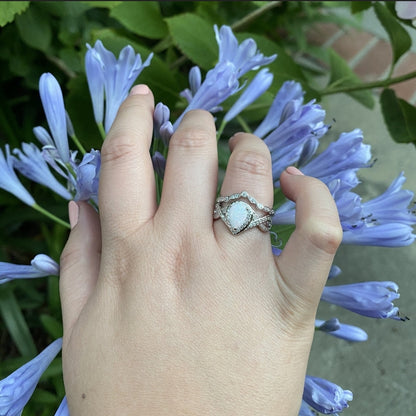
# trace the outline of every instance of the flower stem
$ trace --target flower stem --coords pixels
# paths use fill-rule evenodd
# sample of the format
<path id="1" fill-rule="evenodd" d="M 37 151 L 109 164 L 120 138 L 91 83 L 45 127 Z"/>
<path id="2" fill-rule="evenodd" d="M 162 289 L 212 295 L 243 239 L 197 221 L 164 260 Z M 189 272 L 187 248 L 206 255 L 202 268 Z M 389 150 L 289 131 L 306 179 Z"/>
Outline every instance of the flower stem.
<path id="1" fill-rule="evenodd" d="M 270 2 L 243 17 L 243 18 L 231 25 L 231 28 L 235 31 L 241 30 L 243 27 L 251 23 L 256 19 L 267 12 L 276 7 L 281 5 L 282 1 L 270 1 Z"/>
<path id="2" fill-rule="evenodd" d="M 242 127 L 245 132 L 248 133 L 252 133 L 251 129 L 250 128 L 244 119 L 239 115 L 236 118 L 236 119 Z"/>
<path id="3" fill-rule="evenodd" d="M 37 204 L 36 202 L 32 207 L 33 208 L 39 212 L 46 216 L 57 223 L 69 229 L 71 228 L 69 223 L 63 220 L 56 216 Z"/>
<path id="4" fill-rule="evenodd" d="M 84 155 L 86 154 L 86 150 L 85 149 L 80 142 L 76 135 L 74 134 L 71 138 L 82 154 Z"/>
<path id="5" fill-rule="evenodd" d="M 228 122 L 223 119 L 219 128 L 217 132 L 217 141 L 219 140 L 227 123 Z"/>
<path id="6" fill-rule="evenodd" d="M 394 84 L 400 83 L 411 79 L 416 77 L 416 71 L 414 71 L 409 73 L 399 76 L 391 78 L 389 77 L 385 79 L 371 82 L 353 85 L 344 86 L 336 88 L 330 86 L 320 92 L 321 96 L 340 93 L 345 93 L 376 88 L 384 88 Z"/>
<path id="7" fill-rule="evenodd" d="M 103 141 L 105 140 L 106 136 L 106 135 L 103 124 L 101 123 L 97 123 L 98 128 Z"/>

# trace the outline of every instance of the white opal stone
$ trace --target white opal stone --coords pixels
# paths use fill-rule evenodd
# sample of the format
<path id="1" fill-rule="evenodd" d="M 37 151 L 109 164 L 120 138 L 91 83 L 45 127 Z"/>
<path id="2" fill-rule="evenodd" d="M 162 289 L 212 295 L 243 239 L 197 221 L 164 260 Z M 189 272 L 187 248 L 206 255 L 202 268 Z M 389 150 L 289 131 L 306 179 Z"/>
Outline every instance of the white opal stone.
<path id="1" fill-rule="evenodd" d="M 249 205 L 242 201 L 238 201 L 233 203 L 228 207 L 227 212 L 227 219 L 229 223 L 233 230 L 237 232 L 243 229 L 248 223 L 250 219 L 250 209 Z"/>

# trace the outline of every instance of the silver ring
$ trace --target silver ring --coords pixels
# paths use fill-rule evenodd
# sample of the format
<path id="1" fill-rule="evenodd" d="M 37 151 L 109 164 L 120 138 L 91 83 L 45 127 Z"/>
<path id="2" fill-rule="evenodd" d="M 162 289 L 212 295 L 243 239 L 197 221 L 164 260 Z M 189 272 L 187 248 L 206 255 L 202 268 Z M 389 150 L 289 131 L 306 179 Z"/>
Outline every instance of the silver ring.
<path id="1" fill-rule="evenodd" d="M 272 224 L 272 218 L 274 214 L 274 210 L 261 204 L 254 198 L 245 191 L 227 196 L 221 196 L 216 199 L 214 214 L 214 220 L 221 218 L 233 235 L 237 235 L 243 231 L 256 227 L 258 227 L 261 231 L 266 232 L 270 231 Z M 266 214 L 261 216 L 256 212 L 256 210 Z"/>

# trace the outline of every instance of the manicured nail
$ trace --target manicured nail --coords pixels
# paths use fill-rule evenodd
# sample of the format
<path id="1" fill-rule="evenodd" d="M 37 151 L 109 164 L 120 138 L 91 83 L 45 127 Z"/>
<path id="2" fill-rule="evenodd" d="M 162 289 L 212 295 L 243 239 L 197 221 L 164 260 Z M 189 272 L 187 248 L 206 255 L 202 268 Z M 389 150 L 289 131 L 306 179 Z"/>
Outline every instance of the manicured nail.
<path id="1" fill-rule="evenodd" d="M 78 204 L 74 201 L 70 201 L 68 205 L 68 213 L 71 230 L 77 225 L 79 217 L 79 208 Z"/>
<path id="2" fill-rule="evenodd" d="M 144 84 L 138 84 L 140 85 L 136 85 L 131 89 L 130 94 L 131 95 L 145 95 L 149 94 L 150 90 L 148 86 Z"/>
<path id="3" fill-rule="evenodd" d="M 301 175 L 303 176 L 304 175 L 300 170 L 293 166 L 290 166 L 286 168 L 286 172 L 292 175 L 301 176 Z"/>

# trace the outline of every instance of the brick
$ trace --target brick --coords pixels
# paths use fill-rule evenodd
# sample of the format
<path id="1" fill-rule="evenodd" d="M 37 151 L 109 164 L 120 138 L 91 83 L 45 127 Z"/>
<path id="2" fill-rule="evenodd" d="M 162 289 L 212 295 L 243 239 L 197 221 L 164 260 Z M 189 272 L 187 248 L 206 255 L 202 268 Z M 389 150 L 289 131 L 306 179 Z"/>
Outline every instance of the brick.
<path id="1" fill-rule="evenodd" d="M 379 40 L 376 44 L 363 58 L 356 66 L 354 70 L 359 77 L 364 81 L 370 81 L 374 80 L 379 79 L 382 74 L 386 71 L 391 63 L 392 59 L 392 52 L 391 47 L 389 43 L 383 40 Z"/>
<path id="2" fill-rule="evenodd" d="M 353 29 L 348 31 L 334 42 L 331 46 L 338 54 L 348 61 L 355 57 L 368 43 L 373 37 L 372 35 L 366 32 L 355 30 Z"/>
<path id="3" fill-rule="evenodd" d="M 309 42 L 313 45 L 319 46 L 323 44 L 329 40 L 333 36 L 340 31 L 339 27 L 335 24 L 331 23 L 322 23 L 315 26 L 308 31 L 306 36 Z"/>
<path id="4" fill-rule="evenodd" d="M 398 76 L 415 71 L 416 71 L 416 54 L 411 52 L 406 54 L 399 62 L 394 71 L 393 76 Z M 410 100 L 416 91 L 416 79 L 412 79 L 390 87 L 394 89 L 398 97 L 406 100 Z"/>

